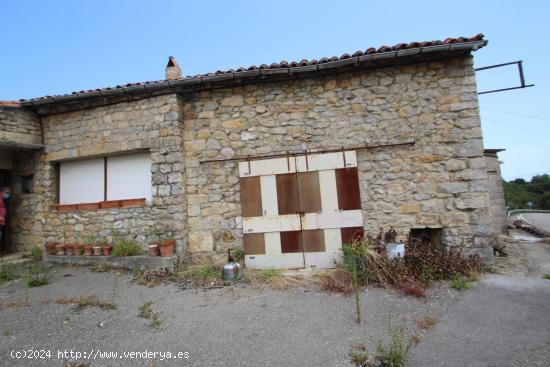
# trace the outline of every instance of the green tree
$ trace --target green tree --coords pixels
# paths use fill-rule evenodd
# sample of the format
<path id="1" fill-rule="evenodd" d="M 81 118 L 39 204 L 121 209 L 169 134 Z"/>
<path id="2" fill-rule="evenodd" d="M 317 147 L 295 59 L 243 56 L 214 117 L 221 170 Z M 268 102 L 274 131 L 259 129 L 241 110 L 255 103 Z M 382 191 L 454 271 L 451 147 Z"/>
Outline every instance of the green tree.
<path id="1" fill-rule="evenodd" d="M 547 173 L 542 175 L 536 175 L 528 182 L 521 178 L 508 182 L 504 182 L 505 200 L 507 206 L 513 209 L 523 209 L 528 208 L 528 202 L 533 202 L 533 209 L 545 209 L 550 210 L 550 177 Z"/>

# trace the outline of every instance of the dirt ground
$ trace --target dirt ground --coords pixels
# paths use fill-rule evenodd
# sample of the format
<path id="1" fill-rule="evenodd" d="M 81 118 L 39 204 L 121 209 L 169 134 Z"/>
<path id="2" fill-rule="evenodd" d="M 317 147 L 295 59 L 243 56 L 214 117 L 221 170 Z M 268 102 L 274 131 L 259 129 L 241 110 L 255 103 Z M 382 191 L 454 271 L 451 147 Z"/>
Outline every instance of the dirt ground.
<path id="1" fill-rule="evenodd" d="M 183 290 L 173 283 L 149 287 L 132 283 L 132 274 L 110 272 L 96 273 L 85 267 L 55 268 L 49 284 L 38 288 L 25 288 L 21 279 L 0 285 L 0 366 L 62 366 L 65 361 L 75 361 L 78 353 L 83 366 L 282 366 L 351 366 L 349 353 L 353 346 L 365 345 L 369 351 L 374 351 L 379 340 L 388 341 L 388 321 L 405 327 L 408 333 L 422 339 L 410 354 L 409 366 L 545 366 L 550 357 L 549 309 L 550 299 L 550 281 L 541 278 L 550 260 L 550 246 L 511 239 L 507 247 L 511 255 L 499 263 L 499 271 L 506 274 L 490 274 L 482 278 L 471 291 L 459 292 L 442 282 L 432 288 L 425 300 L 403 296 L 390 290 L 368 289 L 361 293 L 362 324 L 355 323 L 355 305 L 353 299 L 305 287 L 281 291 L 268 288 L 258 289 L 241 285 L 205 290 L 191 289 Z M 90 296 L 100 304 L 114 304 L 116 309 L 88 307 L 79 312 L 71 302 L 85 296 Z M 22 353 L 29 350 L 50 351 L 50 358 L 42 352 L 43 359 L 17 359 L 16 352 Z M 159 322 L 140 317 L 140 307 L 151 301 L 149 316 L 157 315 Z M 428 318 L 435 320 L 435 326 L 423 331 L 417 321 Z M 73 355 L 62 355 L 57 351 L 72 351 Z M 140 352 L 131 358 L 123 353 Z M 105 352 L 117 352 L 106 359 Z"/>
<path id="2" fill-rule="evenodd" d="M 443 283 L 430 290 L 427 300 L 406 297 L 391 291 L 376 289 L 365 290 L 361 296 L 363 323 L 355 323 L 355 307 L 353 299 L 304 288 L 279 291 L 266 288 L 258 290 L 247 286 L 238 286 L 207 290 L 180 290 L 175 284 L 161 285 L 152 288 L 133 284 L 129 274 L 95 273 L 86 268 L 56 268 L 50 284 L 26 291 L 19 280 L 0 287 L 0 300 L 4 306 L 0 310 L 0 365 L 13 366 L 61 366 L 63 362 L 57 358 L 57 350 L 70 350 L 95 355 L 95 351 L 138 352 L 189 352 L 189 359 L 98 359 L 84 361 L 91 366 L 223 366 L 229 364 L 238 366 L 352 366 L 348 355 L 353 345 L 364 344 L 373 352 L 379 339 L 388 337 L 388 320 L 407 327 L 410 333 L 422 334 L 415 322 L 430 315 L 437 319 L 460 294 Z M 100 300 L 116 304 L 117 310 L 103 310 L 97 307 L 86 308 L 79 313 L 74 311 L 74 305 L 64 304 L 68 299 L 96 295 Z M 10 358 L 11 351 L 28 349 L 52 350 L 52 359 L 18 360 Z M 150 321 L 138 316 L 140 306 L 150 301 L 152 310 L 159 315 L 160 325 L 157 329 L 149 328 Z"/>

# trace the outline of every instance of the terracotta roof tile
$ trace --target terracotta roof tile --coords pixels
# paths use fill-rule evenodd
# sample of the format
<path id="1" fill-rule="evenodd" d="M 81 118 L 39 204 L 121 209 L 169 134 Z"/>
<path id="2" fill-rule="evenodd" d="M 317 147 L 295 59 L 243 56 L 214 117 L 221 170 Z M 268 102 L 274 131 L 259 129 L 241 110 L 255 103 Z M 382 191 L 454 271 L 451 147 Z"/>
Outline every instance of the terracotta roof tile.
<path id="1" fill-rule="evenodd" d="M 323 57 L 318 60 L 316 59 L 287 62 L 285 59 L 278 63 L 262 64 L 260 66 L 252 65 L 248 67 L 240 67 L 236 69 L 223 70 L 219 70 L 214 73 L 209 73 L 192 76 L 186 76 L 180 79 L 176 79 L 172 81 L 193 79 L 216 75 L 230 74 L 249 71 L 255 71 L 269 69 L 277 69 L 301 67 L 345 60 L 354 57 L 358 57 L 380 53 L 385 53 L 395 51 L 448 44 L 484 41 L 484 35 L 480 33 L 472 37 L 448 38 L 442 41 L 440 40 L 417 42 L 401 43 L 391 46 L 384 45 L 376 49 L 371 47 L 364 51 L 357 51 L 351 55 L 345 52 L 342 56 Z M 165 80 L 157 80 L 117 85 L 114 87 L 109 87 L 86 90 L 70 93 L 73 95 L 100 92 L 131 87 L 165 83 Z M 27 100 L 23 99 L 19 100 L 24 103 L 27 102 L 49 99 L 55 100 L 57 98 L 70 95 L 71 94 L 63 94 L 65 95 L 47 96 Z"/>
<path id="2" fill-rule="evenodd" d="M 4 100 L 0 100 L 0 107 L 20 107 L 21 105 L 22 104 L 18 101 L 12 101 Z"/>

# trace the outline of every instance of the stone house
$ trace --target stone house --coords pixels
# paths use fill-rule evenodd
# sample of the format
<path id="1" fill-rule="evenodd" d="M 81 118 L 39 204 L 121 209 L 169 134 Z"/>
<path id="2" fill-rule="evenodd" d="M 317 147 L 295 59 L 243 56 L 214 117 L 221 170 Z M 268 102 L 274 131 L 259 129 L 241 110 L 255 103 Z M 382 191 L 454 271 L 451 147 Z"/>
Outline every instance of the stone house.
<path id="1" fill-rule="evenodd" d="M 444 245 L 480 255 L 488 265 L 492 261 L 489 181 L 484 151 L 472 53 L 488 44 L 481 34 L 474 37 L 384 46 L 330 58 L 277 63 L 185 77 L 173 57 L 168 60 L 165 80 L 129 84 L 0 104 L 0 150 L 4 183 L 13 186 L 9 239 L 17 249 L 62 239 L 64 234 L 72 241 L 79 241 L 89 233 L 111 238 L 113 230 L 138 239 L 145 247 L 149 224 L 165 226 L 176 239 L 178 251 L 195 257 L 217 255 L 221 258 L 228 248 L 245 247 L 247 266 L 294 268 L 332 265 L 342 244 L 364 234 L 393 226 L 399 234 L 428 235 Z"/>

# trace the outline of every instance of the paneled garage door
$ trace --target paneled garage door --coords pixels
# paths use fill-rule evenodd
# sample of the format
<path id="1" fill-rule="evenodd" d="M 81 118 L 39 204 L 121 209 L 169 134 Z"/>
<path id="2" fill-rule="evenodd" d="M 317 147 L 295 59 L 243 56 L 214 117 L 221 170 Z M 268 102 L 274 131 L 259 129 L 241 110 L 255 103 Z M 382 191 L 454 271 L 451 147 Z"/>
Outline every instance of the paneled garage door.
<path id="1" fill-rule="evenodd" d="M 276 268 L 295 269 L 307 267 L 332 268 L 339 259 L 342 243 L 349 243 L 363 235 L 363 221 L 361 208 L 356 155 L 354 150 L 333 153 L 317 154 L 260 160 L 253 160 L 239 163 L 245 256 L 246 266 L 252 268 Z"/>

